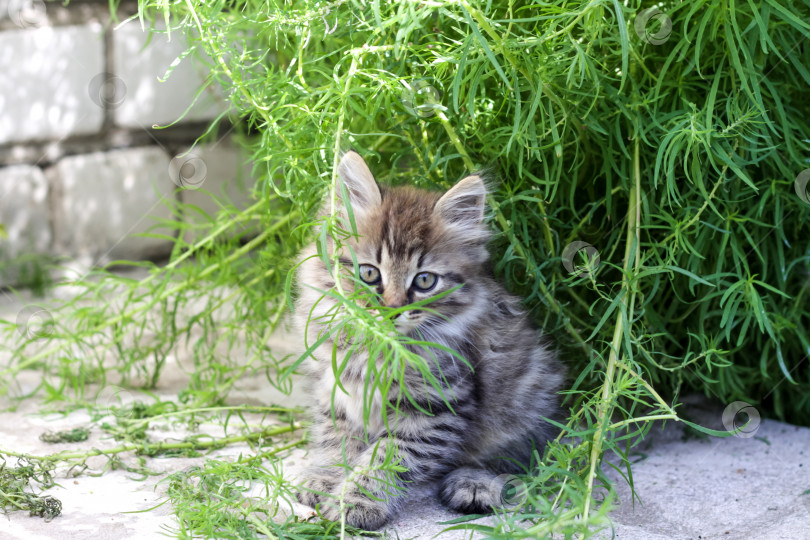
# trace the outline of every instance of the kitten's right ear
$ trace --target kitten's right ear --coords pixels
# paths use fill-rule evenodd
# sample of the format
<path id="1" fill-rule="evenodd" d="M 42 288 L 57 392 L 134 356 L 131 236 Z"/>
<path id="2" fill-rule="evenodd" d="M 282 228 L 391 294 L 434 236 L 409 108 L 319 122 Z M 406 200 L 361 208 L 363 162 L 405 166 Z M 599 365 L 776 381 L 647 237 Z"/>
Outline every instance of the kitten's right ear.
<path id="1" fill-rule="evenodd" d="M 348 193 L 351 206 L 353 213 L 366 213 L 373 208 L 381 204 L 381 193 L 371 172 L 362 157 L 356 151 L 348 151 L 341 159 L 338 166 L 338 177 Z M 343 200 L 343 189 L 338 192 L 339 197 Z"/>
<path id="2" fill-rule="evenodd" d="M 447 223 L 464 227 L 474 227 L 480 225 L 484 217 L 487 191 L 484 183 L 480 175 L 474 174 L 461 180 L 439 199 L 434 210 Z"/>

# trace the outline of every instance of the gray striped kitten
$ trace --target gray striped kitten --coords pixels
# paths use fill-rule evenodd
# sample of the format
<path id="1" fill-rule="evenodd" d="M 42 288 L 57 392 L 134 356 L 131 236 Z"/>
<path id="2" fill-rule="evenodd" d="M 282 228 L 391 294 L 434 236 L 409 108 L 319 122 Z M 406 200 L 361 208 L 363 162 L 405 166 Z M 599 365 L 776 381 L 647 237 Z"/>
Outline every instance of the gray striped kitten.
<path id="1" fill-rule="evenodd" d="M 382 417 L 379 394 L 375 395 L 368 425 L 363 422 L 364 377 L 369 356 L 355 350 L 339 380 L 349 395 L 338 389 L 334 394 L 333 349 L 337 351 L 338 366 L 352 347 L 329 339 L 314 351 L 307 367 L 313 394 L 313 453 L 317 466 L 307 470 L 298 501 L 319 509 L 328 520 L 341 518 L 337 501 L 343 495 L 347 524 L 367 530 L 379 529 L 390 519 L 404 499 L 374 475 L 360 475 L 347 485 L 346 465 L 366 467 L 383 458 L 385 445 L 393 443 L 407 471 L 392 478 L 399 488 L 440 480 L 439 497 L 449 508 L 466 513 L 487 512 L 502 505 L 499 475 L 521 472 L 529 463 L 534 447 L 540 452 L 557 431 L 541 417 L 560 418 L 557 394 L 564 380 L 564 368 L 530 323 L 517 298 L 510 295 L 492 277 L 487 267 L 489 230 L 484 220 L 486 189 L 480 175 L 467 176 L 444 195 L 407 187 L 393 188 L 378 186 L 364 160 L 355 152 L 345 153 L 340 162 L 337 173 L 349 196 L 358 236 L 346 239 L 356 255 L 360 279 L 376 290 L 384 306 L 401 307 L 455 288 L 460 288 L 420 309 L 405 311 L 394 320 L 398 332 L 449 347 L 468 360 L 473 369 L 448 353 L 435 349 L 415 351 L 435 366 L 434 375 L 444 383 L 444 398 L 414 370 L 408 371 L 400 383 L 408 389 L 417 405 L 403 398 L 394 408 L 398 387 L 389 391 L 388 428 Z M 319 292 L 336 285 L 313 245 L 304 252 L 298 275 L 300 294 L 295 315 L 311 346 L 323 334 L 317 318 L 335 307 L 336 300 Z M 351 279 L 340 280 L 344 290 L 355 287 Z M 342 263 L 353 268 L 347 251 Z"/>

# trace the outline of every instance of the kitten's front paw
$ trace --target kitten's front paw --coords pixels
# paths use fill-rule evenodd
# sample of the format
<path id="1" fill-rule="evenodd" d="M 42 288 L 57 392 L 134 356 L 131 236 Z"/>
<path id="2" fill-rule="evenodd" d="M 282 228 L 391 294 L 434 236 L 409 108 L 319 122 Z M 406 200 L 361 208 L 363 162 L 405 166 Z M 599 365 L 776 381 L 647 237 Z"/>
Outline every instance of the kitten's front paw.
<path id="1" fill-rule="evenodd" d="M 441 482 L 439 497 L 444 504 L 453 510 L 467 514 L 488 513 L 492 512 L 494 507 L 502 507 L 501 493 L 503 485 L 498 483 L 498 477 L 486 470 L 466 467 L 461 467 L 447 474 Z"/>
<path id="2" fill-rule="evenodd" d="M 306 470 L 302 475 L 304 480 L 296 494 L 297 498 L 300 503 L 314 508 L 321 502 L 331 498 L 329 494 L 343 481 L 343 471 L 337 468 L 319 467 L 313 467 Z"/>
<path id="3" fill-rule="evenodd" d="M 388 504 L 383 501 L 374 500 L 359 492 L 351 492 L 346 495 L 345 500 L 346 524 L 361 529 L 370 531 L 380 529 L 389 521 L 391 514 Z M 321 513 L 326 518 L 335 521 L 339 521 L 341 517 L 338 499 L 321 506 Z"/>

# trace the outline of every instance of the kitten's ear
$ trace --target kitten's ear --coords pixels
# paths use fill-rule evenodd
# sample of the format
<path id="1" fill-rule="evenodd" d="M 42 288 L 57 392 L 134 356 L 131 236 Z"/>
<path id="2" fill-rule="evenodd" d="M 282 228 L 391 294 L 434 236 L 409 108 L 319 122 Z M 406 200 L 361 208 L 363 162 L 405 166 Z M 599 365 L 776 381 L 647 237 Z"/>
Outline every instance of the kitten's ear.
<path id="1" fill-rule="evenodd" d="M 466 227 L 481 225 L 484 217 L 487 189 L 480 175 L 471 175 L 461 180 L 438 200 L 434 210 L 446 223 Z"/>
<path id="2" fill-rule="evenodd" d="M 381 196 L 380 191 L 372 174 L 362 157 L 356 151 L 348 151 L 341 159 L 338 166 L 338 176 L 348 193 L 353 213 L 364 213 L 381 204 Z M 343 194 L 341 189 L 338 194 L 342 201 Z"/>

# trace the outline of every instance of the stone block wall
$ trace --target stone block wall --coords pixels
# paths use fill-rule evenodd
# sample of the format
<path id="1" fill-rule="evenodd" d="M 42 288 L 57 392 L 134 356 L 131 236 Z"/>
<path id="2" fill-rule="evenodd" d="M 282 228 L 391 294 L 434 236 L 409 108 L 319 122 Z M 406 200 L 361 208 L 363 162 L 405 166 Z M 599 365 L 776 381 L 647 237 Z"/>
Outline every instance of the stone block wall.
<path id="1" fill-rule="evenodd" d="M 192 156 L 184 153 L 212 121 L 228 108 L 213 85 L 206 86 L 206 65 L 189 56 L 176 63 L 186 48 L 181 35 L 154 35 L 150 43 L 138 20 L 127 20 L 137 6 L 124 4 L 116 22 L 111 19 L 107 1 L 73 0 L 67 5 L 36 0 L 0 0 L 0 287 L 19 280 L 8 260 L 33 255 L 83 260 L 86 264 L 100 264 L 117 259 L 157 258 L 169 252 L 171 240 L 133 235 L 150 232 L 172 234 L 156 227 L 160 219 L 178 218 L 173 206 L 179 200 L 195 204 L 210 212 L 218 207 L 210 193 L 227 195 L 240 206 L 249 201 L 250 169 L 246 156 L 228 139 L 229 124 L 223 123 L 219 140 L 194 148 Z M 165 129 L 156 129 L 173 123 L 189 109 L 181 121 Z"/>

